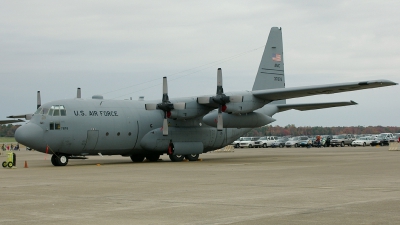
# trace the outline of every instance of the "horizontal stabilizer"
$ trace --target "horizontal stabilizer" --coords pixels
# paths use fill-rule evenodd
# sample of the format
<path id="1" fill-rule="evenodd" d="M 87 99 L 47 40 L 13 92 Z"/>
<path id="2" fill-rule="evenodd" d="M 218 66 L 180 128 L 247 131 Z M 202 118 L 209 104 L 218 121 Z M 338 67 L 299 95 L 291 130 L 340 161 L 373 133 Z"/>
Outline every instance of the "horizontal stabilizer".
<path id="1" fill-rule="evenodd" d="M 307 86 L 302 87 L 282 88 L 273 89 L 265 90 L 258 90 L 251 92 L 254 96 L 261 99 L 273 101 L 278 100 L 295 98 L 309 96 L 324 94 L 330 94 L 344 92 L 360 90 L 365 89 L 382 87 L 394 85 L 397 85 L 397 83 L 387 80 L 372 80 L 374 81 L 355 82 L 343 83 L 323 85 Z"/>
<path id="2" fill-rule="evenodd" d="M 282 112 L 284 111 L 293 109 L 303 111 L 320 109 L 336 107 L 347 106 L 353 105 L 357 105 L 357 103 L 353 101 L 348 101 L 350 102 L 339 102 L 319 103 L 314 103 L 294 104 L 289 104 L 275 105 L 277 106 L 279 110 L 278 112 Z"/>

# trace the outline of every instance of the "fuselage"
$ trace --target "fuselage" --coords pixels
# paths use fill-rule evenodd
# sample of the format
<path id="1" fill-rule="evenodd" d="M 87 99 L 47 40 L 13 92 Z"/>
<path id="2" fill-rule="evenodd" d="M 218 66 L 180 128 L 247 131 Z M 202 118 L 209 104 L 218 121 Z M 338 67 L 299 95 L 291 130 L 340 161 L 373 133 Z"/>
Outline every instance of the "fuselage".
<path id="1" fill-rule="evenodd" d="M 129 155 L 154 153 L 161 154 L 168 152 L 168 142 L 202 143 L 204 152 L 220 148 L 229 144 L 251 129 L 225 128 L 220 132 L 214 127 L 208 126 L 202 123 L 202 116 L 211 110 L 198 105 L 194 98 L 180 99 L 186 102 L 188 106 L 187 111 L 194 111 L 200 114 L 198 117 L 178 120 L 169 119 L 170 131 L 169 136 L 162 136 L 162 130 L 163 112 L 159 110 L 145 110 L 145 101 L 119 100 L 106 100 L 101 98 L 85 99 L 78 98 L 54 101 L 44 104 L 37 110 L 30 121 L 17 129 L 15 136 L 17 141 L 36 150 L 49 153 L 61 153 L 71 155 Z"/>

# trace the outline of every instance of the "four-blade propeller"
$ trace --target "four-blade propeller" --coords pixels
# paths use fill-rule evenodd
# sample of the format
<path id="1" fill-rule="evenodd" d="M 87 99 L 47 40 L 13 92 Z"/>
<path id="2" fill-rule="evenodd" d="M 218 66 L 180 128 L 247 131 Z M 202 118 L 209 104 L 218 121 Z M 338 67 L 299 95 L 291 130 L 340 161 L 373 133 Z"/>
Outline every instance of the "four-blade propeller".
<path id="1" fill-rule="evenodd" d="M 226 96 L 223 91 L 222 78 L 222 72 L 221 68 L 218 68 L 217 73 L 217 88 L 216 95 L 211 97 L 198 97 L 198 103 L 201 104 L 213 104 L 213 103 L 218 105 L 217 129 L 217 130 L 221 131 L 223 128 L 223 122 L 222 113 L 223 111 L 224 113 L 227 108 L 226 104 L 231 102 L 233 103 L 242 102 L 243 100 L 243 96 Z"/>
<path id="2" fill-rule="evenodd" d="M 168 119 L 171 115 L 171 111 L 175 109 L 180 110 L 185 109 L 186 105 L 186 103 L 172 103 L 169 101 L 168 92 L 167 77 L 163 77 L 163 91 L 162 102 L 157 104 L 145 104 L 146 111 L 147 110 L 154 110 L 158 109 L 163 111 L 164 113 L 163 128 L 163 135 L 166 136 L 168 135 L 168 124 L 167 117 Z"/>

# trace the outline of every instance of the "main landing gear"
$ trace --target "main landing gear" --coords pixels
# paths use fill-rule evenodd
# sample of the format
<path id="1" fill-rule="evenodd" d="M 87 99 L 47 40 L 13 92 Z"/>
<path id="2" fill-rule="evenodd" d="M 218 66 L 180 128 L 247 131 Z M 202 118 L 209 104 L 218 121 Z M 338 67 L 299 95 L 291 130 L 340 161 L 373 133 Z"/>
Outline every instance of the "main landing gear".
<path id="1" fill-rule="evenodd" d="M 60 155 L 53 154 L 51 158 L 51 161 L 54 166 L 66 166 L 68 164 L 68 160 L 69 160 L 68 156 L 63 154 L 58 154 Z"/>
<path id="2" fill-rule="evenodd" d="M 133 162 L 143 162 L 146 157 L 146 160 L 151 162 L 155 162 L 159 161 L 160 155 L 158 154 L 153 154 L 151 155 L 131 155 L 130 157 Z M 192 154 L 188 155 L 169 155 L 169 158 L 174 162 L 180 162 L 186 159 L 189 161 L 197 161 L 199 158 L 199 154 Z"/>
<path id="3" fill-rule="evenodd" d="M 176 162 L 180 162 L 184 160 L 185 158 L 189 161 L 197 161 L 199 157 L 199 154 L 191 154 L 189 155 L 169 155 L 169 159 L 170 157 L 171 161 Z"/>

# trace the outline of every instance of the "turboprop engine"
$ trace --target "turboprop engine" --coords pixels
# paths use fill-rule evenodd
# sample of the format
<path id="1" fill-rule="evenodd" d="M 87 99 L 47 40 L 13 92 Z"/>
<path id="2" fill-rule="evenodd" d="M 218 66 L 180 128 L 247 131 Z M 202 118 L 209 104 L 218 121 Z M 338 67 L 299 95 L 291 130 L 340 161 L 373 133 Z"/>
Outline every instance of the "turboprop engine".
<path id="1" fill-rule="evenodd" d="M 224 128 L 254 128 L 262 126 L 264 126 L 277 120 L 269 116 L 256 112 L 251 112 L 249 113 L 239 115 L 235 114 L 231 114 L 223 113 L 222 115 L 224 123 Z M 218 121 L 218 113 L 217 111 L 213 111 L 203 117 L 203 122 L 208 125 L 210 126 L 217 127 Z"/>

